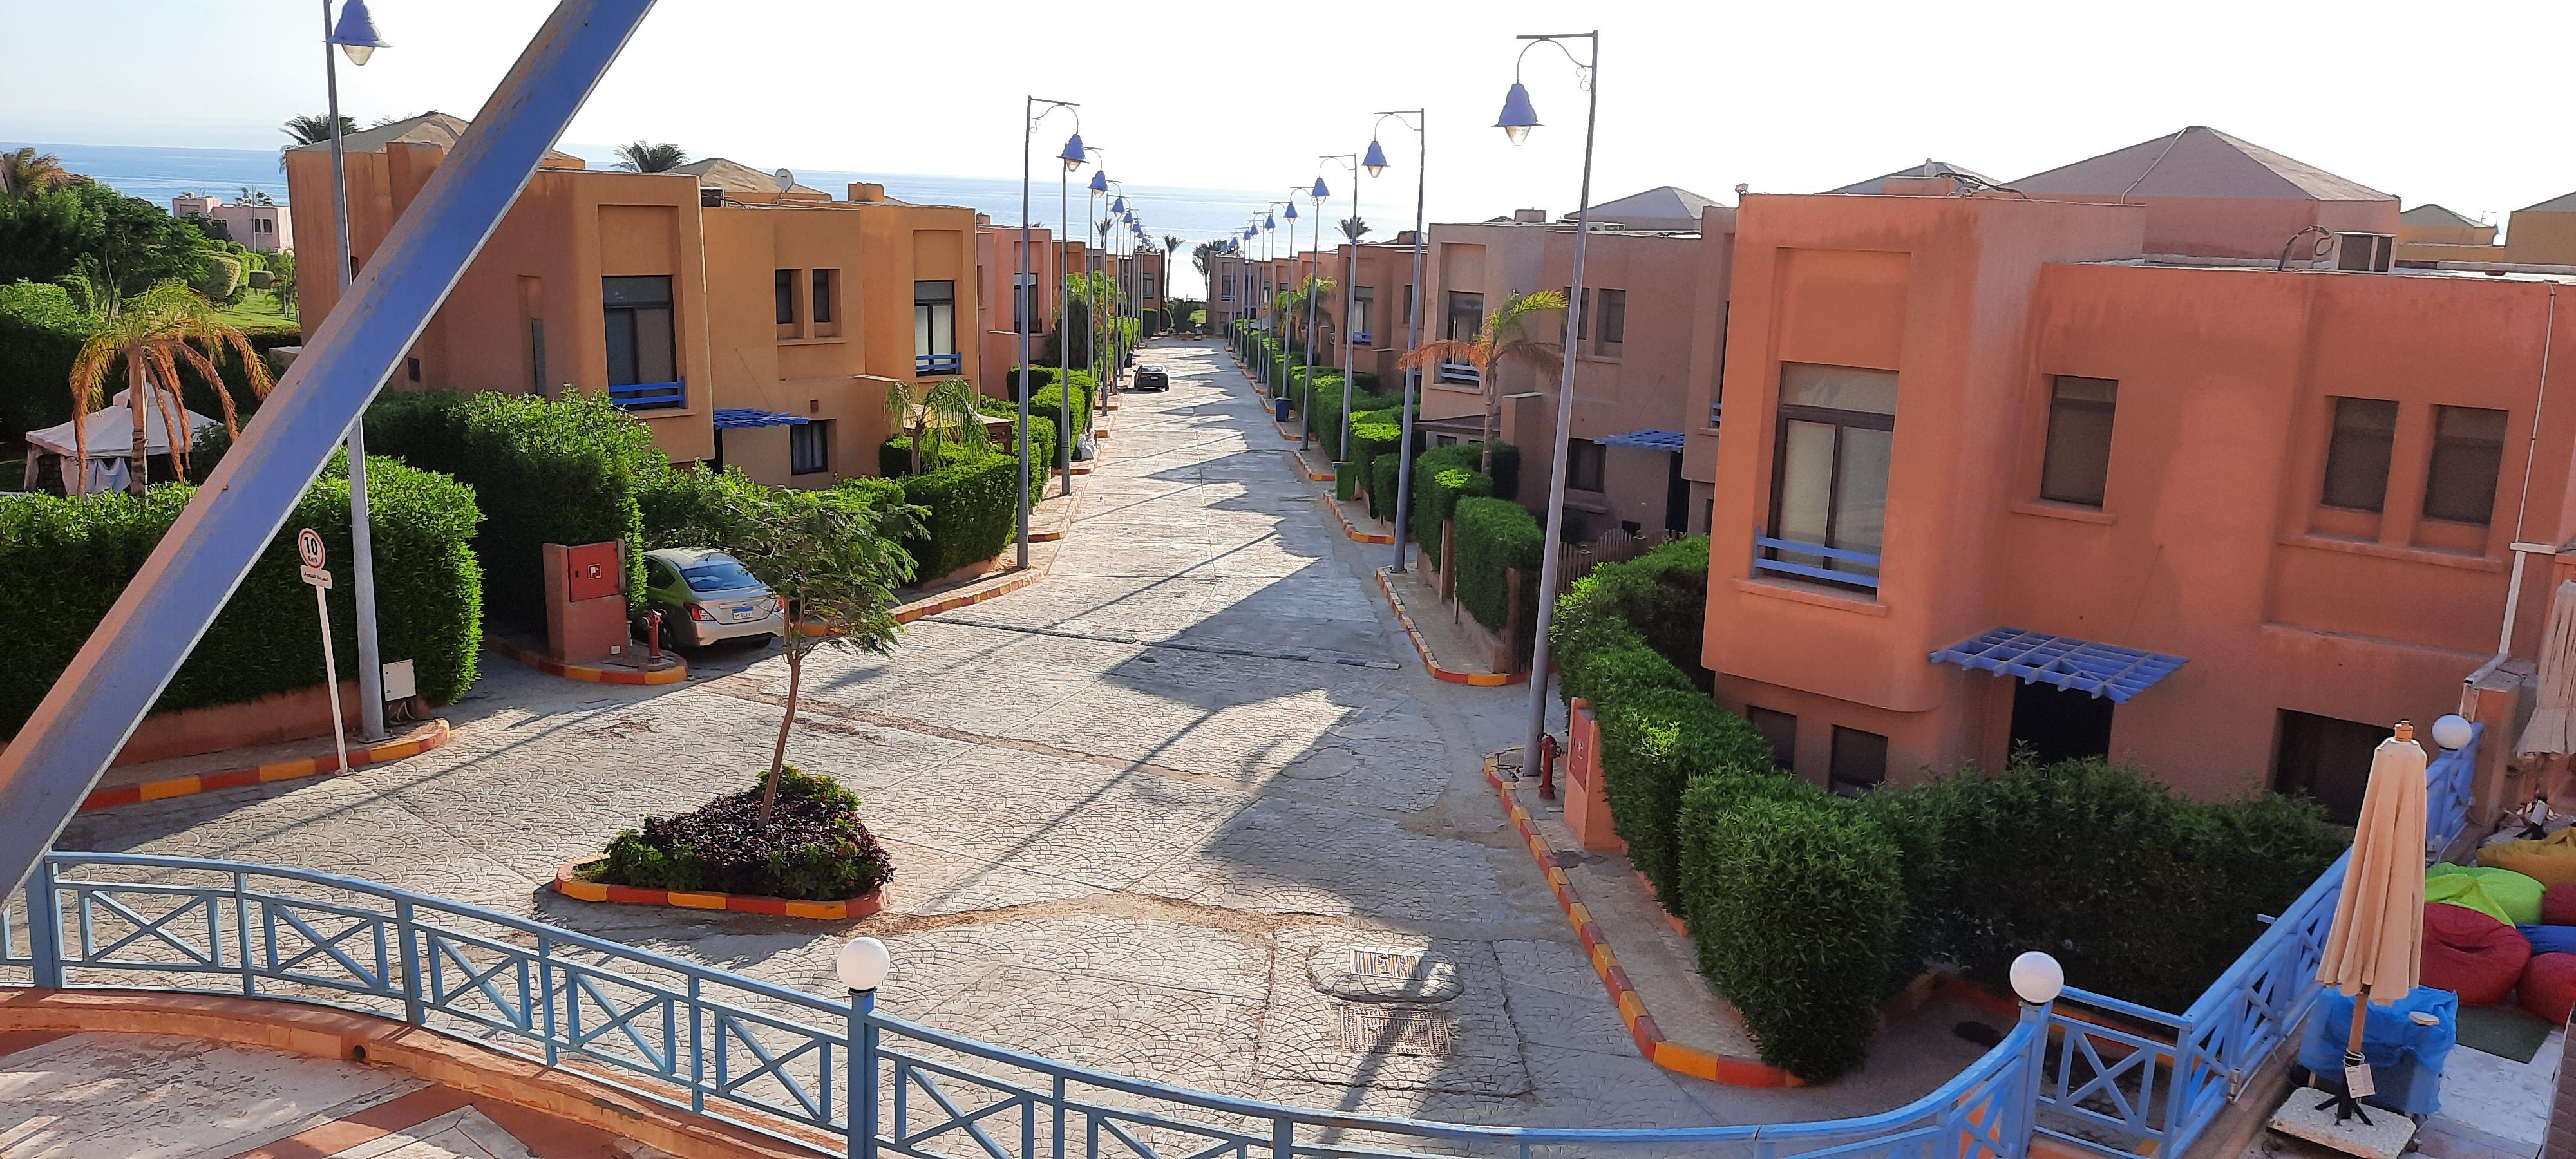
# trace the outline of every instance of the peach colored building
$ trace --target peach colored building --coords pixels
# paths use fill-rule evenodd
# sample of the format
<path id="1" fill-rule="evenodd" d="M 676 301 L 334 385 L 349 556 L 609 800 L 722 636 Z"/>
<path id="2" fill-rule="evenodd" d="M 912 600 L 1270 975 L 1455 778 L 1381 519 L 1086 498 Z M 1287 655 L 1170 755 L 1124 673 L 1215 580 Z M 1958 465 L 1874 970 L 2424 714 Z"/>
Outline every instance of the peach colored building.
<path id="1" fill-rule="evenodd" d="M 988 215 L 979 215 L 976 244 L 978 299 L 977 323 L 981 346 L 979 388 L 991 397 L 1013 398 L 1009 377 L 1014 369 L 1033 358 L 1042 358 L 1047 347 L 1047 336 L 1056 329 L 1066 268 L 1050 227 L 1033 226 L 1028 230 L 1027 281 L 1021 281 L 1021 230 L 1016 226 L 993 226 Z M 1027 351 L 1020 348 L 1021 313 L 1027 314 Z M 1015 296 L 1014 283 L 1021 287 Z"/>
<path id="2" fill-rule="evenodd" d="M 2524 267 L 2576 267 L 2576 193 L 2569 193 L 2515 211 L 2509 216 L 2503 244 L 2495 243 L 2496 227 L 2474 222 L 2439 206 L 2422 206 L 2407 212 L 2400 224 L 2395 258 L 2408 263 L 2473 269 L 2489 265 Z"/>
<path id="3" fill-rule="evenodd" d="M 239 201 L 225 203 L 218 196 L 184 193 L 171 200 L 171 214 L 181 217 L 195 216 L 221 222 L 232 239 L 255 251 L 264 252 L 290 251 L 294 250 L 292 221 L 289 206 Z"/>
<path id="4" fill-rule="evenodd" d="M 877 471 L 877 447 L 888 434 L 885 393 L 896 386 L 978 373 L 976 232 L 973 210 L 893 202 L 877 184 L 855 183 L 841 202 L 800 186 L 782 193 L 767 173 L 719 159 L 698 162 L 694 171 L 645 174 L 587 170 L 577 158 L 552 153 L 426 328 L 392 385 L 399 389 L 603 392 L 650 426 L 658 445 L 675 460 L 739 466 L 760 482 L 811 487 Z M 441 162 L 465 122 L 435 113 L 346 137 L 353 251 L 360 266 Z M 328 146 L 288 150 L 289 181 L 305 221 L 307 259 L 327 276 L 307 276 L 301 293 L 308 317 L 325 317 L 338 298 L 330 221 Z"/>
<path id="5" fill-rule="evenodd" d="M 1797 774 L 1850 792 L 1972 763 L 1995 768 L 2020 744 L 2049 757 L 2107 753 L 2202 798 L 2270 787 L 2312 793 L 2345 817 L 2356 807 L 2370 749 L 2396 718 L 2424 721 L 2462 707 L 2464 679 L 2513 687 L 2528 663 L 2492 664 L 2517 566 L 2526 573 L 2507 652 L 2532 656 L 2562 568 L 2510 548 L 2576 540 L 2570 467 L 2576 412 L 2541 404 L 2552 378 L 2569 382 L 2576 346 L 2550 345 L 2557 322 L 2576 322 L 2575 278 L 2275 268 L 2280 240 L 2253 246 L 2244 207 L 2161 195 L 2128 203 L 1959 192 L 1944 178 L 1887 196 L 1749 196 L 1736 212 L 1724 275 L 1703 278 L 1696 374 L 1723 406 L 1713 454 L 1692 449 L 1713 466 L 1712 559 L 1704 656 L 1723 704 L 1750 717 Z M 2235 264 L 2147 257 L 2268 248 Z M 2287 236 L 2316 205 L 2265 226 Z"/>

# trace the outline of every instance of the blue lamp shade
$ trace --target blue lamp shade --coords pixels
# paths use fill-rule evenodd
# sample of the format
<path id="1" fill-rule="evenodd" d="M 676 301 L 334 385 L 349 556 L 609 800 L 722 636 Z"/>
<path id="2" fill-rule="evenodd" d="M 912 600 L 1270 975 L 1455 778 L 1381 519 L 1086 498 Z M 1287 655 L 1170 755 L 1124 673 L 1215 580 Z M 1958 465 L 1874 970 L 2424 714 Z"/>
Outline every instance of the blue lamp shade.
<path id="1" fill-rule="evenodd" d="M 1087 161 L 1087 151 L 1077 130 L 1068 139 L 1059 156 L 1065 165 L 1067 172 L 1077 171 Z"/>
<path id="2" fill-rule="evenodd" d="M 1372 178 L 1382 176 L 1384 170 L 1389 164 L 1380 142 L 1372 139 L 1367 149 L 1362 163 Z"/>
<path id="3" fill-rule="evenodd" d="M 1093 194 L 1098 194 L 1106 193 L 1108 186 L 1105 174 L 1105 169 L 1095 170 L 1094 176 L 1087 186 Z"/>
<path id="4" fill-rule="evenodd" d="M 1330 198 L 1329 190 L 1324 179 L 1319 175 L 1314 184 L 1311 195 L 1317 202 Z"/>
<path id="5" fill-rule="evenodd" d="M 1286 204 L 1284 214 L 1292 223 L 1299 215 L 1293 200 Z"/>
<path id="6" fill-rule="evenodd" d="M 1540 124 L 1525 85 L 1515 80 L 1507 93 L 1505 102 L 1496 124 L 1505 131 L 1512 143 L 1519 144 L 1525 140 L 1530 130 Z"/>
<path id="7" fill-rule="evenodd" d="M 1276 219 L 1275 215 L 1266 215 L 1261 227 L 1262 229 L 1269 230 L 1276 228 Z M 1292 217 L 1293 215 L 1293 205 L 1292 208 Z"/>
<path id="8" fill-rule="evenodd" d="M 378 33 L 364 0 L 346 0 L 342 8 L 341 15 L 328 39 L 329 43 L 340 46 L 354 65 L 364 65 L 375 49 L 389 46 Z"/>
<path id="9" fill-rule="evenodd" d="M 1252 227 L 1247 227 L 1241 236 L 1245 240 L 1251 240 L 1255 237 L 1257 230 Z"/>
<path id="10" fill-rule="evenodd" d="M 1123 215 L 1127 209 L 1123 197 L 1112 198 L 1109 211 L 1114 215 Z"/>

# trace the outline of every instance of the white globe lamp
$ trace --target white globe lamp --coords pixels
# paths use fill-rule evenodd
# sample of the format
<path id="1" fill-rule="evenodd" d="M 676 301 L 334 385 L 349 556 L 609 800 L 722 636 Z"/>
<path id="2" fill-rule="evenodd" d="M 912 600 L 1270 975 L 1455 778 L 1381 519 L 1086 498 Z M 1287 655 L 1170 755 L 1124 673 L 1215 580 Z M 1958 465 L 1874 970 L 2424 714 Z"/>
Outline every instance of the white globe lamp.
<path id="1" fill-rule="evenodd" d="M 2432 737 L 2439 747 L 2447 751 L 2455 751 L 2466 747 L 2473 740 L 2474 730 L 2471 722 L 2458 714 L 2448 714 L 2437 719 L 2431 727 Z"/>
<path id="2" fill-rule="evenodd" d="M 876 990 L 888 976 L 890 969 L 890 954 L 883 942 L 873 937 L 862 936 L 853 938 L 841 949 L 836 962 L 837 977 L 852 992 L 870 992 Z"/>
<path id="3" fill-rule="evenodd" d="M 2025 1004 L 2042 1005 L 2052 1002 L 2061 994 L 2064 987 L 2064 974 L 2061 964 L 2049 954 L 2038 951 L 2027 951 L 2018 956 L 2009 967 L 2009 977 L 2012 988 Z"/>

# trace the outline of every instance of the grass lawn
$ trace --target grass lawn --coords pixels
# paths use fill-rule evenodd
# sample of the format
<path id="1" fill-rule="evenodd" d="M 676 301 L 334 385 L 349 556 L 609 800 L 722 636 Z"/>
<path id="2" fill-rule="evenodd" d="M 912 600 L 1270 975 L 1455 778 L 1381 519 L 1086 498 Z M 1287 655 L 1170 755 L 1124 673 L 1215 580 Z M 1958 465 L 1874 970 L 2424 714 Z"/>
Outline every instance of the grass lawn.
<path id="1" fill-rule="evenodd" d="M 292 330 L 300 327 L 299 315 L 292 307 L 281 312 L 278 300 L 273 292 L 265 290 L 252 290 L 246 292 L 238 303 L 218 308 L 218 312 L 223 321 L 246 332 Z"/>

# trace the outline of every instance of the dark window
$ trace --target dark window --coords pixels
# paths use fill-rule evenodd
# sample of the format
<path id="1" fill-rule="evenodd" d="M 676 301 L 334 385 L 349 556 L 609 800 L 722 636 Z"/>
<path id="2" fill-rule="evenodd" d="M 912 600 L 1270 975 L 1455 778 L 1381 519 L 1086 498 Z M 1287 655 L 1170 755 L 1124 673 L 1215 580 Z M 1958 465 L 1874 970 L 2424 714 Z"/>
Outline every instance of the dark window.
<path id="1" fill-rule="evenodd" d="M 1604 473 L 1606 448 L 1591 440 L 1571 439 L 1568 444 L 1568 460 L 1567 487 L 1571 490 L 1598 492 L 1604 490 Z"/>
<path id="2" fill-rule="evenodd" d="M 1369 334 L 1372 328 L 1374 296 L 1374 288 L 1369 286 L 1358 286 L 1353 289 L 1353 306 L 1352 329 L 1355 334 Z"/>
<path id="3" fill-rule="evenodd" d="M 812 272 L 811 297 L 812 321 L 819 324 L 834 322 L 834 300 L 833 285 L 838 271 L 818 269 Z"/>
<path id="4" fill-rule="evenodd" d="M 407 357 L 405 360 L 407 377 L 410 382 L 417 383 L 421 381 L 421 364 L 418 357 Z"/>
<path id="5" fill-rule="evenodd" d="M 791 473 L 799 475 L 829 471 L 829 450 L 832 424 L 830 420 L 818 420 L 789 426 Z"/>
<path id="6" fill-rule="evenodd" d="M 2436 406 L 2434 441 L 2423 512 L 2427 518 L 2482 525 L 2490 522 L 2502 459 L 2508 413 L 2502 410 L 2451 406 Z"/>
<path id="7" fill-rule="evenodd" d="M 916 281 L 916 356 L 948 355 L 956 353 L 954 302 L 954 281 Z"/>
<path id="8" fill-rule="evenodd" d="M 1480 293 L 1451 291 L 1447 296 L 1447 316 L 1444 337 L 1457 341 L 1473 341 L 1477 337 L 1483 322 L 1482 297 Z"/>
<path id="9" fill-rule="evenodd" d="M 775 320 L 778 325 L 792 325 L 796 322 L 795 303 L 795 270 L 782 270 L 774 271 Z"/>
<path id="10" fill-rule="evenodd" d="M 1770 535 L 1776 538 L 1877 556 L 1882 546 L 1898 375 L 1889 371 L 1784 362 Z M 1827 571 L 1849 573 L 1872 588 L 1879 573 L 1878 564 L 1783 549 L 1769 549 L 1774 559 Z"/>
<path id="11" fill-rule="evenodd" d="M 1033 329 L 1042 328 L 1043 323 L 1038 320 L 1037 297 L 1037 275 L 1033 273 L 1021 274 L 1015 272 L 1015 315 L 1014 328 L 1029 327 Z"/>
<path id="12" fill-rule="evenodd" d="M 1148 299 L 1157 298 L 1155 291 L 1155 277 L 1150 274 L 1142 275 L 1141 297 Z"/>
<path id="13" fill-rule="evenodd" d="M 529 319 L 530 335 L 531 392 L 541 396 L 552 397 L 547 376 L 544 319 Z"/>
<path id="14" fill-rule="evenodd" d="M 671 280 L 668 276 L 603 277 L 603 291 L 608 380 L 610 386 L 677 382 Z"/>
<path id="15" fill-rule="evenodd" d="M 1774 763 L 1778 768 L 1795 771 L 1797 717 L 1790 713 L 1749 705 L 1746 711 L 1747 719 L 1768 744 Z"/>
<path id="16" fill-rule="evenodd" d="M 1234 301 L 1234 277 L 1230 274 L 1221 275 L 1221 301 Z"/>
<path id="17" fill-rule="evenodd" d="M 1876 788 L 1885 781 L 1887 760 L 1887 738 L 1883 735 L 1836 725 L 1832 733 L 1829 787 L 1836 795 L 1858 796 Z"/>
<path id="18" fill-rule="evenodd" d="M 2045 682 L 2016 682 L 2010 728 L 2011 749 L 2017 753 L 2026 750 L 2042 767 L 2066 760 L 2108 756 L 2116 702 L 2074 688 L 2060 688 Z"/>
<path id="19" fill-rule="evenodd" d="M 1714 370 L 1708 426 L 1719 427 L 1722 415 L 1724 372 L 1728 340 L 1728 330 L 1731 319 L 1731 304 L 1722 304 L 1720 326 L 1717 338 L 1716 366 Z"/>
<path id="20" fill-rule="evenodd" d="M 1402 313 L 1402 324 L 1409 326 L 1413 323 L 1414 307 L 1412 287 L 1408 286 L 1404 292 L 1404 305 Z"/>
<path id="21" fill-rule="evenodd" d="M 1589 339 L 1593 331 L 1593 290 L 1587 286 L 1580 296 L 1581 310 L 1572 312 L 1580 315 L 1575 320 L 1577 341 Z M 1576 303 L 1577 296 L 1570 286 L 1560 290 L 1561 295 L 1570 307 Z"/>
<path id="22" fill-rule="evenodd" d="M 2336 824 L 2351 825 L 2358 820 L 2375 747 L 2393 734 L 2388 727 L 2284 710 L 2279 712 L 2279 731 L 2273 780 L 2274 790 L 2287 794 L 2304 794 L 2323 804 Z"/>
<path id="23" fill-rule="evenodd" d="M 2116 380 L 2060 375 L 2054 377 L 2040 492 L 2042 499 L 2099 508 L 2103 506 L 2114 421 Z"/>
<path id="24" fill-rule="evenodd" d="M 2383 511 L 2397 416 L 2397 403 L 2389 400 L 2335 397 L 2331 438 L 2327 456 L 2321 501 L 2326 506 L 2373 512 Z"/>
<path id="25" fill-rule="evenodd" d="M 1605 288 L 1600 291 L 1598 300 L 1599 316 L 1597 328 L 1588 326 L 1599 336 L 1595 348 L 1596 354 L 1617 355 L 1624 341 L 1625 291 Z"/>

